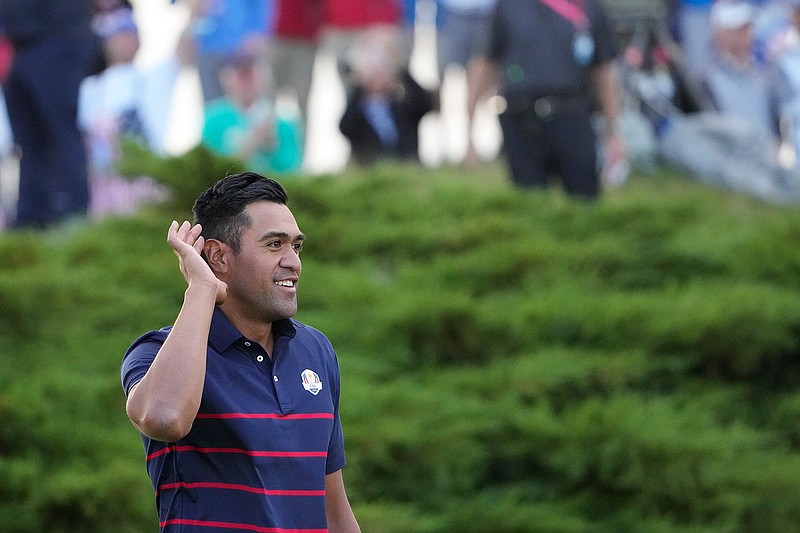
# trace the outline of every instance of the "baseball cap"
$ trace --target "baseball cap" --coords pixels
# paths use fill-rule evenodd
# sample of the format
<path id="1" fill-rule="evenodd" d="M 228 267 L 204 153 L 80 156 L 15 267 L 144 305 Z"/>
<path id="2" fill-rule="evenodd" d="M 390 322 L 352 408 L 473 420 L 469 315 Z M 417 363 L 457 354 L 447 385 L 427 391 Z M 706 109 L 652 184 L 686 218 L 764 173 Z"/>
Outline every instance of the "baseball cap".
<path id="1" fill-rule="evenodd" d="M 136 32 L 137 28 L 134 18 L 132 9 L 127 8 L 120 8 L 109 12 L 98 15 L 94 18 L 92 23 L 94 31 L 103 39 L 109 38 L 117 34 L 125 31 Z"/>
<path id="2" fill-rule="evenodd" d="M 714 28 L 725 29 L 737 29 L 752 24 L 754 17 L 754 9 L 752 5 L 744 1 L 732 0 L 717 0 L 713 6 L 710 15 L 710 20 L 711 24 Z"/>

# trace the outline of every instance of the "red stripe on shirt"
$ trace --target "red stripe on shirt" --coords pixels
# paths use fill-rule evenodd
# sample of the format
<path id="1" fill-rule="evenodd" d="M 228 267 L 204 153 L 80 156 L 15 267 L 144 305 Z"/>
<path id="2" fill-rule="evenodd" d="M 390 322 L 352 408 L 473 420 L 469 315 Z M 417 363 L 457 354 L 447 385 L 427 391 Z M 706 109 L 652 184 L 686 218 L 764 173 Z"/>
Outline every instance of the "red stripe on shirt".
<path id="1" fill-rule="evenodd" d="M 148 461 L 163 454 L 173 452 L 196 452 L 209 454 L 214 453 L 228 453 L 241 454 L 256 457 L 275 457 L 296 458 L 319 457 L 327 457 L 328 451 L 317 452 L 315 451 L 301 452 L 279 451 L 266 451 L 250 450 L 235 448 L 213 448 L 190 446 L 170 446 L 151 454 L 146 457 Z"/>
<path id="2" fill-rule="evenodd" d="M 334 419 L 333 413 L 318 413 L 296 414 L 285 415 L 270 413 L 223 413 L 215 414 L 208 413 L 204 414 L 198 414 L 195 418 L 202 419 L 279 419 L 288 420 L 311 419 Z"/>
<path id="3" fill-rule="evenodd" d="M 252 531 L 258 533 L 328 533 L 328 529 L 289 529 L 269 527 L 263 527 L 250 524 L 246 524 L 225 522 L 199 520 L 181 519 L 172 519 L 160 523 L 161 528 L 172 525 L 188 525 L 202 527 L 210 527 L 231 529 Z"/>
<path id="4" fill-rule="evenodd" d="M 159 490 L 165 490 L 181 488 L 194 489 L 194 488 L 207 489 L 218 489 L 242 491 L 270 496 L 294 496 L 325 497 L 325 490 L 271 490 L 258 487 L 252 487 L 244 485 L 212 482 L 177 482 L 164 484 L 159 487 Z"/>

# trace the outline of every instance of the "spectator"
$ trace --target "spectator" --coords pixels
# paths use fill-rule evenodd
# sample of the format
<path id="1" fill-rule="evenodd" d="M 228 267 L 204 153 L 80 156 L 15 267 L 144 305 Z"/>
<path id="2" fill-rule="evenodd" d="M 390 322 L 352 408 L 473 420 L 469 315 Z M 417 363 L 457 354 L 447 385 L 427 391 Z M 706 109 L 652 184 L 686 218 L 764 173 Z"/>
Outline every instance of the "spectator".
<path id="1" fill-rule="evenodd" d="M 707 82 L 709 102 L 716 107 L 697 113 L 684 113 L 670 100 L 673 96 L 655 76 L 656 72 L 639 71 L 630 84 L 644 105 L 645 113 L 651 120 L 656 134 L 660 155 L 668 163 L 684 170 L 703 182 L 753 196 L 765 201 L 778 204 L 796 203 L 800 201 L 800 174 L 796 166 L 784 166 L 778 156 L 779 139 L 774 128 L 776 118 L 773 91 L 768 78 L 756 68 L 751 54 L 752 36 L 749 30 L 753 15 L 752 6 L 746 3 L 725 1 L 715 5 L 711 18 L 717 49 Z"/>
<path id="2" fill-rule="evenodd" d="M 318 46 L 323 13 L 323 0 L 275 0 L 274 8 L 275 14 L 274 26 L 267 53 L 276 93 L 282 94 L 288 91 L 293 93 L 299 107 L 302 141 L 304 147 L 305 134 L 308 130 L 308 103 L 313 75 L 314 64 Z"/>
<path id="3" fill-rule="evenodd" d="M 155 153 L 163 153 L 166 123 L 169 113 L 172 91 L 182 63 L 188 59 L 179 44 L 178 53 L 154 67 L 146 68 L 137 65 L 135 59 L 140 47 L 139 35 L 132 9 L 122 8 L 107 14 L 96 16 L 94 26 L 102 40 L 107 68 L 97 75 L 89 77 L 82 83 L 79 116 L 81 124 L 91 136 L 97 135 L 101 137 L 110 132 L 114 138 L 119 134 L 133 134 Z M 111 158 L 97 153 L 92 163 L 108 164 Z"/>
<path id="4" fill-rule="evenodd" d="M 103 44 L 106 68 L 100 73 L 86 78 L 81 85 L 79 104 L 79 122 L 85 135 L 89 150 L 91 192 L 90 197 L 90 212 L 95 215 L 133 211 L 141 202 L 161 198 L 161 192 L 149 177 L 130 181 L 117 176 L 116 167 L 119 157 L 119 141 L 124 137 L 136 140 L 156 153 L 162 153 L 164 148 L 164 136 L 174 85 L 181 67 L 176 56 L 155 67 L 143 70 L 134 60 L 139 49 L 139 36 L 132 9 L 121 8 L 94 16 L 93 25 Z"/>
<path id="5" fill-rule="evenodd" d="M 96 43 L 92 36 L 89 0 L 1 0 L 0 5 L 0 21 L 15 50 L 15 56 L 4 86 L 8 114 L 14 139 L 21 151 L 19 174 L 19 195 L 14 226 L 44 228 L 65 220 L 85 216 L 89 200 L 87 154 L 77 122 L 77 102 L 80 83 L 88 73 L 95 51 Z"/>
<path id="6" fill-rule="evenodd" d="M 394 157 L 419 161 L 419 149 L 418 132 L 421 118 L 434 107 L 434 97 L 417 83 L 404 66 L 402 60 L 401 44 L 395 40 L 396 34 L 378 29 L 374 29 L 360 35 L 349 52 L 349 69 L 353 87 L 340 123 L 340 130 L 350 142 L 353 157 L 358 164 L 369 165 L 384 157 Z"/>
<path id="7" fill-rule="evenodd" d="M 93 20 L 102 15 L 107 14 L 122 8 L 133 9 L 133 7 L 129 0 L 90 0 L 92 17 Z M 90 71 L 91 75 L 97 74 L 103 71 L 108 65 L 105 52 L 101 43 L 97 48 Z M 98 34 L 98 39 L 103 39 Z"/>
<path id="8" fill-rule="evenodd" d="M 323 21 L 324 35 L 324 47 L 332 51 L 335 56 L 340 77 L 344 84 L 347 95 L 352 88 L 353 77 L 348 76 L 348 63 L 346 59 L 346 55 L 362 32 L 378 27 L 382 27 L 387 31 L 400 32 L 402 7 L 399 0 L 325 0 Z"/>
<path id="9" fill-rule="evenodd" d="M 475 148 L 473 136 L 475 112 L 478 104 L 487 94 L 491 88 L 490 68 L 486 61 L 490 31 L 491 14 L 496 0 L 437 0 L 437 17 L 439 21 L 437 33 L 437 54 L 440 81 L 444 80 L 449 69 L 455 66 L 464 70 L 466 77 L 467 100 L 466 105 L 466 136 L 467 146 L 464 161 L 468 166 L 474 166 L 480 162 Z"/>
<path id="10" fill-rule="evenodd" d="M 188 30 L 191 40 L 195 43 L 197 68 L 205 103 L 224 95 L 224 90 L 220 83 L 220 71 L 226 58 L 238 50 L 247 49 L 250 53 L 261 54 L 264 46 L 265 38 L 265 28 L 272 27 L 268 23 L 271 13 L 271 2 L 267 0 L 183 0 L 189 3 L 190 13 L 190 24 Z"/>
<path id="11" fill-rule="evenodd" d="M 638 30 L 622 43 L 625 47 L 620 64 L 624 90 L 623 107 L 620 119 L 620 129 L 625 141 L 628 159 L 633 167 L 647 172 L 654 171 L 657 154 L 657 144 L 653 124 L 657 123 L 659 117 L 653 116 L 654 111 L 641 104 L 640 89 L 646 95 L 656 92 L 664 99 L 664 104 L 682 113 L 693 113 L 698 111 L 697 103 L 688 84 L 685 74 L 680 64 L 681 52 L 672 42 L 664 39 L 656 26 L 652 26 L 647 30 Z"/>
<path id="12" fill-rule="evenodd" d="M 753 24 L 755 13 L 752 5 L 742 0 L 718 0 L 711 11 L 711 23 L 714 48 L 711 62 L 703 77 L 703 107 L 746 122 L 753 128 L 765 135 L 775 135 L 776 141 L 779 136 L 779 116 L 777 88 L 775 82 L 753 58 Z"/>
<path id="13" fill-rule="evenodd" d="M 302 161 L 301 129 L 296 118 L 279 115 L 263 90 L 265 84 L 262 71 L 255 56 L 247 50 L 242 50 L 228 56 L 220 73 L 220 79 L 225 95 L 206 104 L 202 134 L 202 143 L 220 154 L 240 159 L 251 169 L 258 172 L 293 172 L 298 170 Z"/>
<path id="14" fill-rule="evenodd" d="M 800 156 L 800 0 L 789 0 L 787 7 L 789 25 L 785 33 L 781 36 L 779 46 L 775 53 L 773 61 L 777 72 L 779 96 L 781 101 L 781 116 L 787 127 L 787 132 L 788 139 L 793 149 L 795 160 Z"/>
<path id="15" fill-rule="evenodd" d="M 605 122 L 604 152 L 614 165 L 624 157 L 624 146 L 616 127 L 620 103 L 620 91 L 614 62 L 615 52 L 611 29 L 599 1 L 587 0 L 579 4 L 568 0 L 543 0 L 531 3 L 526 0 L 498 0 L 493 16 L 489 55 L 502 74 L 499 84 L 507 105 L 499 117 L 504 139 L 504 150 L 513 183 L 521 187 L 547 187 L 550 171 L 558 172 L 567 194 L 586 199 L 595 199 L 600 191 L 597 142 L 592 123 L 593 104 L 596 98 Z"/>

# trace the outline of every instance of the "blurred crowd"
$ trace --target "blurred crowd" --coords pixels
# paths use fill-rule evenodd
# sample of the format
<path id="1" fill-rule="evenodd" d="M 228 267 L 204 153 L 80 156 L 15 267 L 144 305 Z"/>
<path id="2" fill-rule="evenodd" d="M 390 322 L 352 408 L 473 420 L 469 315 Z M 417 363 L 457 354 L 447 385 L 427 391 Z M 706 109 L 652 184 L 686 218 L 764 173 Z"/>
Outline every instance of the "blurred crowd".
<path id="1" fill-rule="evenodd" d="M 420 125 L 425 117 L 444 117 L 443 110 L 457 108 L 465 119 L 458 132 L 465 150 L 454 163 L 473 168 L 502 155 L 511 182 L 520 188 L 560 186 L 570 196 L 593 201 L 607 188 L 623 185 L 631 168 L 646 172 L 663 160 L 703 180 L 779 204 L 800 200 L 800 175 L 796 161 L 800 143 L 800 0 L 156 0 L 189 15 L 175 47 L 162 61 L 145 66 L 139 61 L 141 20 L 136 0 L 0 0 L 0 77 L 3 95 L 0 111 L 0 226 L 44 228 L 70 220 L 131 211 L 144 202 L 156 201 L 167 193 L 150 178 L 123 179 L 115 173 L 123 139 L 133 139 L 158 154 L 166 153 L 166 133 L 180 73 L 191 68 L 197 73 L 203 104 L 199 142 L 216 152 L 243 160 L 250 170 L 277 176 L 303 173 L 307 150 L 311 90 L 320 53 L 332 54 L 345 99 L 337 128 L 348 144 L 351 165 L 371 165 L 385 158 L 420 162 Z M 480 149 L 476 109 L 488 106 L 503 142 L 500 153 Z M 422 79 L 413 61 L 421 49 L 420 35 L 436 36 L 429 50 L 436 75 Z M 443 85 L 454 78 L 464 84 L 463 100 L 444 99 Z M 8 204 L 9 161 L 18 163 L 14 206 Z"/>

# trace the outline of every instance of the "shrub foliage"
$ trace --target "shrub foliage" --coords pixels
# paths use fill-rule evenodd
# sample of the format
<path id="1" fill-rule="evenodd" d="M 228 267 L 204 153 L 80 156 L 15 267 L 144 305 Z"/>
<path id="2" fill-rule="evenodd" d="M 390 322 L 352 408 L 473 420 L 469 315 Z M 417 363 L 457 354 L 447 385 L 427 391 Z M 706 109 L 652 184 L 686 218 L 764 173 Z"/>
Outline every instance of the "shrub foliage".
<path id="1" fill-rule="evenodd" d="M 343 414 L 349 462 L 344 477 L 363 531 L 385 533 L 499 532 L 504 533 L 746 533 L 784 533 L 800 526 L 800 213 L 695 185 L 669 172 L 634 179 L 593 205 L 572 201 L 555 191 L 522 192 L 507 185 L 499 165 L 468 172 L 389 164 L 372 169 L 310 179 L 291 177 L 284 179 L 298 223 L 307 235 L 299 318 L 327 332 L 338 352 L 343 374 Z M 150 173 L 174 189 L 172 201 L 129 218 L 108 219 L 73 232 L 19 233 L 0 235 L 0 479 L 0 530 L 10 532 L 137 532 L 155 529 L 155 510 L 139 439 L 125 415 L 118 366 L 125 348 L 139 333 L 171 323 L 183 297 L 183 282 L 164 237 L 170 220 L 185 217 L 197 192 L 234 167 L 199 150 L 165 160 L 139 155 L 126 163 L 129 173 Z"/>

